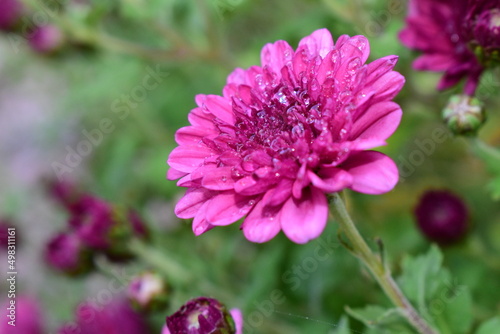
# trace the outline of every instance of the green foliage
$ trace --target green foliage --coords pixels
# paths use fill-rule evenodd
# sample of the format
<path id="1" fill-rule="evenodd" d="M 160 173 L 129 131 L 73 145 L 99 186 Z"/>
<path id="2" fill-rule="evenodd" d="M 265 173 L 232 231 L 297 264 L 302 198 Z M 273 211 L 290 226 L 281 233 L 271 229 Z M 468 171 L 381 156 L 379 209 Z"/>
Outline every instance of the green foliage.
<path id="1" fill-rule="evenodd" d="M 475 333 L 476 334 L 497 334 L 500 328 L 500 317 L 496 317 L 491 319 L 483 323 L 478 329 Z"/>

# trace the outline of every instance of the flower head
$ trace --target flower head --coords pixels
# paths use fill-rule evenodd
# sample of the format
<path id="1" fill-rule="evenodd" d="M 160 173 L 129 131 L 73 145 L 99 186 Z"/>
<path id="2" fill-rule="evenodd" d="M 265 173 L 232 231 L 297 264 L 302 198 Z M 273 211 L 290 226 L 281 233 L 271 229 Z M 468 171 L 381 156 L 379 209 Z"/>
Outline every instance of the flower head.
<path id="1" fill-rule="evenodd" d="M 443 244 L 451 244 L 463 238 L 468 229 L 468 211 L 462 199 L 450 192 L 445 190 L 427 191 L 420 199 L 415 211 L 417 222 L 423 234 L 430 240 Z"/>
<path id="2" fill-rule="evenodd" d="M 218 301 L 214 299 L 204 297 L 200 297 L 189 301 L 184 305 L 175 313 L 166 319 L 167 326 L 165 330 L 166 333 L 201 334 L 242 334 L 242 329 L 241 312 L 237 310 L 228 311 L 225 306 Z"/>
<path id="3" fill-rule="evenodd" d="M 92 267 L 91 251 L 81 240 L 75 233 L 61 233 L 53 238 L 48 244 L 46 250 L 46 259 L 49 265 L 70 275 L 77 275 L 87 273 Z"/>
<path id="4" fill-rule="evenodd" d="M 44 26 L 37 26 L 28 37 L 29 44 L 33 50 L 41 54 L 50 54 L 54 53 L 59 50 L 62 46 L 64 41 L 64 36 L 61 30 L 57 26 L 51 25 L 46 25 Z"/>
<path id="5" fill-rule="evenodd" d="M 464 90 L 467 95 L 473 95 L 477 87 L 480 76 L 486 67 L 493 65 L 493 59 L 498 58 L 499 46 L 499 21 L 498 12 L 500 5 L 497 0 L 466 0 L 462 1 L 444 0 L 410 0 L 409 11 L 406 21 L 408 26 L 400 33 L 401 42 L 406 46 L 425 53 L 413 62 L 414 69 L 431 71 L 446 72 L 438 85 L 438 89 L 442 90 L 454 86 L 463 78 L 467 79 Z"/>
<path id="6" fill-rule="evenodd" d="M 0 30 L 9 30 L 13 28 L 13 27 L 19 20 L 22 15 L 24 8 L 22 2 L 19 0 L 2 0 L 0 3 Z"/>
<path id="7" fill-rule="evenodd" d="M 69 223 L 71 227 L 75 229 L 79 237 L 88 247 L 105 252 L 112 259 L 118 260 L 128 258 L 130 254 L 127 249 L 127 243 L 132 237 L 143 238 L 147 237 L 148 231 L 145 224 L 135 211 L 118 206 L 113 205 L 97 197 L 87 195 L 82 196 L 78 204 L 79 212 L 73 214 L 70 219 Z"/>
<path id="8" fill-rule="evenodd" d="M 143 316 L 133 310 L 125 299 L 115 299 L 103 307 L 90 302 L 82 304 L 77 308 L 75 322 L 66 325 L 59 329 L 58 334 L 87 334 L 104 333 L 135 334 L 151 333 Z"/>
<path id="9" fill-rule="evenodd" d="M 1 312 L 0 312 L 2 320 L 0 323 L 0 333 L 19 334 L 41 334 L 45 333 L 42 313 L 39 305 L 37 301 L 31 297 L 24 295 L 16 296 L 14 305 L 11 304 L 12 299 L 5 300 L 5 302 L 0 302 Z M 16 325 L 14 326 L 8 322 L 10 322 Z"/>
<path id="10" fill-rule="evenodd" d="M 391 190 L 398 181 L 397 168 L 393 161 L 382 153 L 366 150 L 382 145 L 398 126 L 401 116 L 401 108 L 391 101 L 403 86 L 404 78 L 393 70 L 397 60 L 397 56 L 388 56 L 365 65 L 369 52 L 369 44 L 365 37 L 342 35 L 335 43 L 327 29 L 321 29 L 302 39 L 296 51 L 285 40 L 265 45 L 261 53 L 262 66 L 253 66 L 246 70 L 238 68 L 229 76 L 222 96 L 200 95 L 196 97 L 197 108 L 193 109 L 188 116 L 191 125 L 177 130 L 176 140 L 179 145 L 169 156 L 169 179 L 181 178 L 177 185 L 189 188 L 174 210 L 179 218 L 193 218 L 193 232 L 198 235 L 216 226 L 231 224 L 246 215 L 242 228 L 247 239 L 256 242 L 267 242 L 281 230 L 294 242 L 303 243 L 319 236 L 326 224 L 328 212 L 326 194 L 340 191 L 345 188 L 368 194 L 379 194 Z"/>

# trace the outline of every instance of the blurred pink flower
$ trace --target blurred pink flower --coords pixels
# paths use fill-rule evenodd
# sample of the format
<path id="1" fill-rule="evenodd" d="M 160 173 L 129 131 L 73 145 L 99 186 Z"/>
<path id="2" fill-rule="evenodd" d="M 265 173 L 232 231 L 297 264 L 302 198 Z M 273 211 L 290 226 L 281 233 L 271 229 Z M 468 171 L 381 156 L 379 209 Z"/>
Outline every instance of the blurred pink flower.
<path id="1" fill-rule="evenodd" d="M 64 37 L 63 33 L 57 26 L 53 25 L 47 25 L 43 26 L 38 26 L 33 29 L 32 33 L 28 36 L 28 40 L 29 44 L 33 50 L 41 54 L 50 54 L 55 52 L 59 50 L 62 46 L 64 42 Z"/>
<path id="2" fill-rule="evenodd" d="M 24 10 L 24 6 L 20 0 L 0 0 L 0 30 L 8 30 L 12 29 L 15 24 L 19 21 L 22 15 Z"/>
<path id="3" fill-rule="evenodd" d="M 421 197 L 415 211 L 415 216 L 419 227 L 424 236 L 430 240 L 443 245 L 456 243 L 465 237 L 469 229 L 469 213 L 467 207 L 462 198 L 455 194 L 447 190 L 435 190 L 425 192 Z"/>
<path id="4" fill-rule="evenodd" d="M 42 313 L 36 300 L 27 296 L 19 296 L 16 298 L 7 300 L 1 303 L 0 303 L 2 314 L 0 325 L 0 333 L 19 334 L 40 334 L 45 333 L 43 323 Z M 11 301 L 15 301 L 15 306 L 12 306 Z M 14 308 L 14 312 L 11 313 L 12 308 Z M 11 314 L 15 314 L 12 317 Z"/>
<path id="5" fill-rule="evenodd" d="M 498 0 L 465 0 L 461 1 L 445 0 L 410 0 L 406 28 L 401 31 L 399 37 L 403 44 L 408 47 L 425 53 L 415 60 L 413 67 L 418 70 L 444 72 L 444 76 L 438 84 L 438 89 L 443 90 L 454 86 L 463 78 L 467 79 L 464 90 L 466 94 L 473 95 L 477 87 L 481 75 L 485 68 L 499 62 L 498 55 L 500 35 L 500 19 L 499 10 L 500 4 Z"/>
<path id="6" fill-rule="evenodd" d="M 191 125 L 178 130 L 175 137 L 179 146 L 172 151 L 168 160 L 168 179 L 179 179 L 178 186 L 189 188 L 174 210 L 179 218 L 194 218 L 193 231 L 197 236 L 216 226 L 231 224 L 246 215 L 242 228 L 247 239 L 254 242 L 267 242 L 281 230 L 295 243 L 304 243 L 320 235 L 326 224 L 328 213 L 326 193 L 334 193 L 346 188 L 369 194 L 380 194 L 391 190 L 398 181 L 398 171 L 393 161 L 382 153 L 367 150 L 385 144 L 385 140 L 396 130 L 402 115 L 400 107 L 391 101 L 404 85 L 404 77 L 392 70 L 397 61 L 397 56 L 388 56 L 365 65 L 369 52 L 369 43 L 364 36 L 340 36 L 335 44 L 328 30 L 321 29 L 302 39 L 295 52 L 285 40 L 265 45 L 261 53 L 262 66 L 253 66 L 246 70 L 238 68 L 228 78 L 222 96 L 200 95 L 196 97 L 197 108 L 193 109 L 188 116 Z"/>
<path id="7" fill-rule="evenodd" d="M 100 306 L 89 303 L 85 303 L 79 306 L 76 312 L 76 318 L 74 322 L 66 325 L 59 329 L 58 334 L 94 334 L 98 333 L 115 334 L 141 334 L 150 333 L 146 321 L 142 315 L 133 310 L 125 299 L 114 299 L 110 304 Z"/>
<path id="8" fill-rule="evenodd" d="M 47 245 L 45 252 L 45 257 L 47 262 L 51 267 L 64 272 L 70 275 L 77 275 L 84 274 L 90 271 L 93 266 L 92 257 L 92 252 L 74 232 L 57 234 Z"/>

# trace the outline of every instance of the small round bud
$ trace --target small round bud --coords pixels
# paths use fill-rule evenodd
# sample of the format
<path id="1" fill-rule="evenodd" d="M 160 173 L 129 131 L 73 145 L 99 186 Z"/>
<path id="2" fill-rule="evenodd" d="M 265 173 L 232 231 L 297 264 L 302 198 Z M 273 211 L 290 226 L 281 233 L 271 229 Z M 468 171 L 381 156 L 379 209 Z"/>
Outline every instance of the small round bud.
<path id="1" fill-rule="evenodd" d="M 81 275 L 89 272 L 93 267 L 92 256 L 90 249 L 85 246 L 76 234 L 68 233 L 63 233 L 54 237 L 47 246 L 46 253 L 46 259 L 49 265 L 69 275 L 74 276 Z"/>
<path id="2" fill-rule="evenodd" d="M 468 228 L 468 210 L 462 199 L 450 192 L 445 190 L 427 191 L 421 198 L 415 210 L 415 214 L 419 228 L 424 235 L 430 240 L 444 245 L 454 243 L 460 240 L 466 235 Z"/>
<path id="3" fill-rule="evenodd" d="M 443 118 L 449 129 L 456 135 L 460 135 L 471 136 L 475 135 L 486 119 L 485 113 L 481 103 L 477 98 L 465 95 L 455 95 L 451 97 L 447 106 L 443 111 Z"/>
<path id="4" fill-rule="evenodd" d="M 473 30 L 474 40 L 472 44 L 473 49 L 480 62 L 485 66 L 488 67 L 494 66 L 500 64 L 500 9 L 495 8 L 486 10 L 477 15 L 476 22 Z"/>
<path id="5" fill-rule="evenodd" d="M 42 26 L 36 27 L 34 29 L 28 37 L 28 42 L 32 49 L 38 53 L 47 55 L 55 53 L 60 50 L 64 42 L 64 36 L 61 30 L 57 26 L 51 25 Z"/>
<path id="6" fill-rule="evenodd" d="M 184 305 L 174 314 L 166 318 L 166 323 L 170 333 L 203 334 L 233 334 L 237 333 L 234 319 L 225 306 L 218 301 L 214 299 L 204 297 L 200 297 L 189 301 Z"/>
<path id="7" fill-rule="evenodd" d="M 128 297 L 134 307 L 142 311 L 153 311 L 165 308 L 168 304 L 168 289 L 167 285 L 160 275 L 151 272 L 145 272 L 135 277 L 134 277 L 128 287 L 127 294 Z"/>

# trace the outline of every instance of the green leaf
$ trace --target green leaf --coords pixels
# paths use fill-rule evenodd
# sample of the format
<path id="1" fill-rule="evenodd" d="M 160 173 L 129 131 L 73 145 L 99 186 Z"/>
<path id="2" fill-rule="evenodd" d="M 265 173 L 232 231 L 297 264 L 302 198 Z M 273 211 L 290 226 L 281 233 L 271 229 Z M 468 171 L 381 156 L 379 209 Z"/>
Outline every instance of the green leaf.
<path id="1" fill-rule="evenodd" d="M 421 311 L 425 311 L 426 307 L 426 302 L 430 300 L 437 293 L 438 289 L 445 281 L 449 280 L 449 272 L 445 270 L 441 270 L 441 266 L 443 257 L 438 247 L 433 245 L 426 255 L 419 256 L 414 258 L 410 256 L 405 257 L 402 264 L 402 274 L 399 279 L 400 286 L 404 293 L 417 307 Z"/>
<path id="2" fill-rule="evenodd" d="M 487 186 L 492 195 L 492 198 L 495 200 L 500 200 L 500 176 L 494 178 Z"/>
<path id="3" fill-rule="evenodd" d="M 500 317 L 498 316 L 489 320 L 482 324 L 476 332 L 475 334 L 497 334 L 499 333 L 500 325 Z"/>
<path id="4" fill-rule="evenodd" d="M 445 327 L 449 328 L 451 333 L 458 334 L 463 334 L 468 333 L 473 321 L 472 308 L 472 299 L 470 291 L 466 286 L 460 285 L 455 282 L 450 285 L 438 295 L 438 299 L 435 300 L 435 305 L 439 304 L 442 310 L 442 318 L 446 324 Z M 431 316 L 432 314 L 432 307 L 433 303 L 431 301 Z"/>

